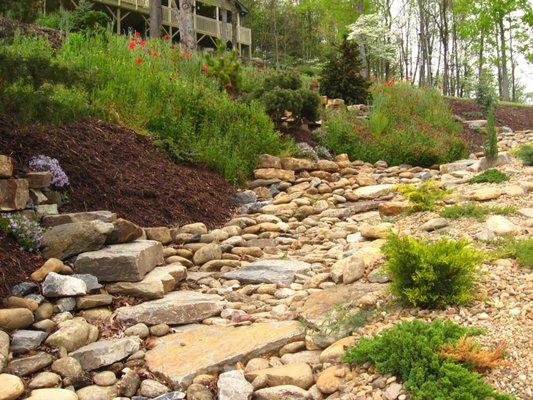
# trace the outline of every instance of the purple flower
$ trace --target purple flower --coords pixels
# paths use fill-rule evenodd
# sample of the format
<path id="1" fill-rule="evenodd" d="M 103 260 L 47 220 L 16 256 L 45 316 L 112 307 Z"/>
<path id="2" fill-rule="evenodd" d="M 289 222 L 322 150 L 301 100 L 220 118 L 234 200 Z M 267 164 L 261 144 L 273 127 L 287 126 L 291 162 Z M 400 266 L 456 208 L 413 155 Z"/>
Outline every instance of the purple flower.
<path id="1" fill-rule="evenodd" d="M 41 227 L 37 222 L 29 220 L 28 218 L 20 214 L 0 214 L 0 230 L 2 230 L 8 235 L 14 237 L 24 250 L 33 252 L 38 251 L 42 245 L 43 239 L 43 231 Z"/>
<path id="2" fill-rule="evenodd" d="M 57 188 L 63 188 L 69 184 L 69 180 L 66 174 L 59 164 L 58 160 L 44 155 L 40 155 L 32 158 L 29 162 L 29 166 L 31 170 L 36 171 L 50 171 L 52 175 L 52 185 Z"/>

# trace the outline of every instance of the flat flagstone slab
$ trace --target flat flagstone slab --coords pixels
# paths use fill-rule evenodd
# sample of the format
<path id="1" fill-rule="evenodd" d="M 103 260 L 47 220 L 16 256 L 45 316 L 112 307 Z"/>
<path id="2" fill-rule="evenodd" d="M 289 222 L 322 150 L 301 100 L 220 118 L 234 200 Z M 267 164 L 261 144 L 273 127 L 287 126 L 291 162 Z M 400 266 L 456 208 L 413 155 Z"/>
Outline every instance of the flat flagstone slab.
<path id="1" fill-rule="evenodd" d="M 283 259 L 264 259 L 253 262 L 244 267 L 224 274 L 223 279 L 235 279 L 244 283 L 280 283 L 284 285 L 289 285 L 294 281 L 295 274 L 304 273 L 311 270 L 312 266 L 308 263 L 302 261 Z"/>
<path id="2" fill-rule="evenodd" d="M 278 349 L 286 344 L 304 338 L 304 326 L 297 321 L 282 321 L 284 322 L 258 323 L 249 326 L 239 327 L 196 325 L 189 325 L 177 329 L 176 333 L 157 339 L 155 347 L 147 352 L 145 359 L 150 371 L 179 387 L 188 385 L 196 375 L 206 373 L 215 372 L 225 365 L 247 360 Z"/>
<path id="3" fill-rule="evenodd" d="M 328 321 L 339 306 L 347 305 L 353 302 L 357 305 L 357 301 L 366 295 L 372 295 L 381 298 L 385 297 L 387 293 L 387 286 L 379 283 L 369 283 L 358 282 L 348 285 L 340 285 L 311 294 L 305 302 L 300 311 L 300 317 L 304 319 L 306 323 L 315 328 L 320 328 Z"/>
<path id="4" fill-rule="evenodd" d="M 146 302 L 130 307 L 122 307 L 116 310 L 116 319 L 121 322 L 129 325 L 133 325 L 137 323 L 144 323 L 150 325 L 155 325 L 164 323 L 170 325 L 178 325 L 196 322 L 215 315 L 219 314 L 222 310 L 226 302 L 222 297 L 214 294 L 207 294 L 191 291 L 175 291 L 167 294 L 161 299 Z"/>

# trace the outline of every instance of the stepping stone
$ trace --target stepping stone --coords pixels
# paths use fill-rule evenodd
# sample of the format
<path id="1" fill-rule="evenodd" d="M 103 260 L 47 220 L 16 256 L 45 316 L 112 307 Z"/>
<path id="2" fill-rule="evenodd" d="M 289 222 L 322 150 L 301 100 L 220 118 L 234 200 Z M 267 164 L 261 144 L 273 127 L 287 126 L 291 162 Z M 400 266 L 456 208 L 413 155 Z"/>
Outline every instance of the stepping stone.
<path id="1" fill-rule="evenodd" d="M 240 269 L 226 273 L 221 276 L 225 279 L 235 279 L 244 283 L 280 283 L 286 286 L 290 285 L 294 280 L 295 275 L 307 272 L 311 270 L 312 266 L 308 263 L 302 261 L 282 259 L 266 259 L 256 261 Z"/>
<path id="2" fill-rule="evenodd" d="M 66 214 L 52 215 L 45 216 L 42 221 L 43 227 L 51 227 L 65 224 L 69 223 L 84 222 L 88 222 L 96 220 L 103 222 L 111 223 L 118 219 L 115 213 L 108 211 L 93 211 L 91 212 L 67 213 Z"/>
<path id="3" fill-rule="evenodd" d="M 178 282 L 186 278 L 187 270 L 183 265 L 177 263 L 155 268 L 145 276 L 143 280 L 139 282 L 120 282 L 108 285 L 106 287 L 107 292 L 114 295 L 123 295 L 139 297 L 150 299 L 158 299 L 163 297 L 167 293 L 173 290 Z"/>
<path id="4" fill-rule="evenodd" d="M 136 337 L 128 337 L 126 338 L 104 340 L 98 341 L 85 346 L 69 354 L 69 356 L 75 358 L 80 364 L 84 370 L 88 371 L 100 368 L 101 367 L 110 365 L 125 358 L 139 350 L 141 340 Z"/>
<path id="5" fill-rule="evenodd" d="M 130 307 L 122 307 L 116 310 L 116 320 L 125 324 L 133 325 L 140 322 L 150 325 L 155 325 L 164 323 L 170 325 L 178 325 L 192 323 L 219 314 L 222 310 L 226 302 L 221 296 L 190 291 L 176 291 L 165 295 L 162 299 L 149 301 Z"/>
<path id="6" fill-rule="evenodd" d="M 177 386 L 188 385 L 197 374 L 209 373 L 217 371 L 225 365 L 230 365 L 240 361 L 256 357 L 266 353 L 272 352 L 293 341 L 301 340 L 304 336 L 304 326 L 296 321 L 282 321 L 284 322 L 259 323 L 244 327 L 213 326 L 203 325 L 191 325 L 178 328 L 175 334 L 170 335 L 157 339 L 155 347 L 146 353 L 145 359 L 149 370 Z"/>
<path id="7" fill-rule="evenodd" d="M 142 280 L 144 276 L 156 266 L 163 263 L 163 248 L 160 242 L 152 241 L 139 240 L 131 243 L 106 246 L 106 247 L 100 250 L 83 253 L 78 256 L 74 264 L 76 273 L 81 274 L 90 274 L 96 276 L 100 282 L 136 282 Z"/>
<path id="8" fill-rule="evenodd" d="M 353 192 L 357 199 L 366 199 L 368 200 L 377 198 L 388 194 L 395 190 L 395 185 L 391 184 L 383 184 L 379 185 L 364 186 L 356 189 Z"/>
<path id="9" fill-rule="evenodd" d="M 379 298 L 387 296 L 387 286 L 377 283 L 365 283 L 357 282 L 350 285 L 339 285 L 335 287 L 311 294 L 302 307 L 300 311 L 300 317 L 304 319 L 311 327 L 318 329 L 324 325 L 327 321 L 331 319 L 336 309 L 344 304 L 351 304 L 353 307 L 353 302 L 357 303 L 357 300 L 368 294 L 373 294 Z"/>

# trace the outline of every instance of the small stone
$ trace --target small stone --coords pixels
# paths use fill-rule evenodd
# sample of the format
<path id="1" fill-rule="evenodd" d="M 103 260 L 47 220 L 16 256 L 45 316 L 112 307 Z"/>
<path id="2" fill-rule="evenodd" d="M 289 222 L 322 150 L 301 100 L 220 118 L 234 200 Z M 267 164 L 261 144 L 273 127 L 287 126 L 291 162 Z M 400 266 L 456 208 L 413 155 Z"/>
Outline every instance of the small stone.
<path id="1" fill-rule="evenodd" d="M 440 229 L 445 227 L 448 226 L 448 221 L 444 218 L 433 218 L 423 224 L 419 227 L 420 230 L 429 232 L 432 231 Z"/>
<path id="2" fill-rule="evenodd" d="M 27 376 L 39 371 L 53 363 L 54 358 L 49 354 L 42 352 L 36 354 L 28 357 L 15 359 L 8 363 L 8 371 L 13 374 L 19 376 Z"/>
<path id="3" fill-rule="evenodd" d="M 95 384 L 101 386 L 110 386 L 116 383 L 117 379 L 115 373 L 111 371 L 106 371 L 95 374 L 93 378 Z"/>
<path id="4" fill-rule="evenodd" d="M 158 337 L 163 336 L 169 333 L 170 331 L 170 327 L 166 324 L 162 323 L 164 324 L 153 325 L 155 326 L 150 327 L 150 332 L 152 336 L 154 336 Z"/>
<path id="5" fill-rule="evenodd" d="M 48 346 L 58 348 L 64 348 L 69 352 L 74 351 L 98 339 L 98 328 L 90 324 L 83 318 L 78 317 L 58 323 L 58 327 L 59 329 L 47 338 L 46 343 Z"/>
<path id="6" fill-rule="evenodd" d="M 299 387 L 291 385 L 281 385 L 279 386 L 266 388 L 258 390 L 254 394 L 254 399 L 259 400 L 308 400 L 308 392 L 304 390 Z"/>
<path id="7" fill-rule="evenodd" d="M 11 289 L 11 294 L 15 296 L 26 296 L 32 293 L 37 292 L 38 292 L 40 288 L 39 285 L 34 282 L 26 281 L 22 282 L 20 282 L 14 285 Z"/>
<path id="8" fill-rule="evenodd" d="M 213 400 L 214 397 L 210 389 L 203 385 L 198 383 L 192 383 L 187 389 L 186 396 L 187 400 Z"/>
<path id="9" fill-rule="evenodd" d="M 521 229 L 514 224 L 505 217 L 500 215 L 495 215 L 488 218 L 486 222 L 487 228 L 492 231 L 498 235 L 505 235 L 509 234 L 514 235 L 518 234 Z"/>
<path id="10" fill-rule="evenodd" d="M 342 383 L 342 378 L 338 375 L 344 376 L 345 372 L 343 367 L 333 366 L 324 370 L 318 377 L 316 384 L 317 388 L 324 394 L 331 394 L 335 392 L 339 389 L 340 384 Z M 338 373 L 342 371 L 344 373 Z"/>
<path id="11" fill-rule="evenodd" d="M 34 389 L 47 388 L 60 387 L 62 382 L 61 378 L 58 374 L 51 372 L 41 372 L 32 379 L 28 385 L 29 388 Z"/>
<path id="12" fill-rule="evenodd" d="M 140 394 L 145 397 L 152 398 L 162 395 L 170 391 L 168 387 L 164 385 L 157 381 L 151 379 L 147 379 L 142 382 L 140 388 Z"/>
<path id="13" fill-rule="evenodd" d="M 116 386 L 110 386 L 102 387 L 95 385 L 90 385 L 78 390 L 76 393 L 79 400 L 111 400 L 118 396 L 118 392 Z"/>
<path id="14" fill-rule="evenodd" d="M 266 375 L 269 386 L 292 385 L 305 389 L 309 388 L 314 384 L 314 379 L 311 367 L 305 363 L 299 363 L 295 364 L 289 364 L 263 370 L 253 371 L 246 374 L 246 379 L 251 380 L 255 379 L 258 375 Z"/>
<path id="15" fill-rule="evenodd" d="M 384 394 L 384 398 L 387 400 L 393 400 L 397 399 L 401 391 L 403 386 L 401 384 L 397 383 L 394 382 L 386 388 Z"/>
<path id="16" fill-rule="evenodd" d="M 166 245 L 172 242 L 172 239 L 169 227 L 152 227 L 150 228 L 144 228 L 145 233 L 148 240 L 152 240 L 157 241 L 165 245 Z"/>
<path id="17" fill-rule="evenodd" d="M 46 277 L 42 285 L 43 295 L 47 297 L 60 297 L 84 295 L 87 291 L 87 286 L 83 280 L 70 276 L 60 275 L 54 272 L 50 272 Z"/>
<path id="18" fill-rule="evenodd" d="M 138 323 L 126 329 L 124 332 L 127 336 L 137 336 L 143 339 L 149 336 L 151 334 L 147 325 L 143 323 Z"/>
<path id="19" fill-rule="evenodd" d="M 121 378 L 117 385 L 119 395 L 126 397 L 130 397 L 134 396 L 138 389 L 140 385 L 140 378 L 136 372 L 132 370 L 128 370 Z"/>
<path id="20" fill-rule="evenodd" d="M 13 375 L 7 374 L 0 374 L 0 400 L 14 400 L 18 398 L 22 394 L 24 390 L 24 385 L 22 380 L 18 377 Z"/>
<path id="21" fill-rule="evenodd" d="M 486 187 L 477 190 L 470 194 L 470 198 L 471 200 L 480 201 L 485 201 L 492 200 L 496 199 L 502 195 L 502 190 L 496 187 Z"/>
<path id="22" fill-rule="evenodd" d="M 14 355 L 22 354 L 35 349 L 45 340 L 48 334 L 46 332 L 29 330 L 18 330 L 13 333 L 11 343 L 11 350 Z"/>
<path id="23" fill-rule="evenodd" d="M 44 389 L 36 389 L 31 392 L 31 396 L 26 399 L 28 400 L 78 400 L 78 396 L 72 390 L 53 388 L 48 388 Z"/>
<path id="24" fill-rule="evenodd" d="M 139 350 L 140 346 L 140 339 L 132 337 L 102 340 L 92 343 L 77 350 L 69 354 L 69 356 L 76 358 L 80 363 L 84 370 L 93 370 L 105 366 L 110 365 L 125 358 Z"/>
<path id="25" fill-rule="evenodd" d="M 218 400 L 249 400 L 255 388 L 246 380 L 243 371 L 237 370 L 226 372 L 221 374 L 217 383 L 218 391 Z"/>
<path id="26" fill-rule="evenodd" d="M 3 330 L 10 331 L 28 327 L 34 322 L 34 318 L 33 314 L 29 309 L 25 308 L 14 308 L 10 309 L 0 309 L 0 329 L 5 329 Z"/>
<path id="27" fill-rule="evenodd" d="M 71 357 L 64 357 L 57 360 L 52 363 L 51 370 L 59 374 L 61 377 L 73 379 L 81 375 L 83 370 L 79 362 L 75 358 Z"/>
<path id="28" fill-rule="evenodd" d="M 31 274 L 31 279 L 37 282 L 42 282 L 50 272 L 60 273 L 63 270 L 64 266 L 63 262 L 61 260 L 54 258 L 50 258 L 37 270 Z"/>

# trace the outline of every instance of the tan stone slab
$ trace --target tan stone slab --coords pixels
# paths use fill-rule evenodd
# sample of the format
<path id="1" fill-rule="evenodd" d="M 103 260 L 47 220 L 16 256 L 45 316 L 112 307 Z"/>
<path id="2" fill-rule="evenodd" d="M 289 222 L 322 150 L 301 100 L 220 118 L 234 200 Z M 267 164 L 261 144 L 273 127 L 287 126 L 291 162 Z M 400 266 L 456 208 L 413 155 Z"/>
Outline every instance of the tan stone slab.
<path id="1" fill-rule="evenodd" d="M 244 327 L 230 327 L 199 325 L 190 325 L 177 329 L 177 333 L 157 339 L 155 348 L 147 352 L 145 359 L 149 370 L 178 386 L 188 385 L 197 374 L 213 372 L 225 365 L 252 358 L 278 349 L 290 342 L 300 340 L 304 337 L 304 326 L 297 321 L 283 321 L 285 322 L 259 323 Z"/>

